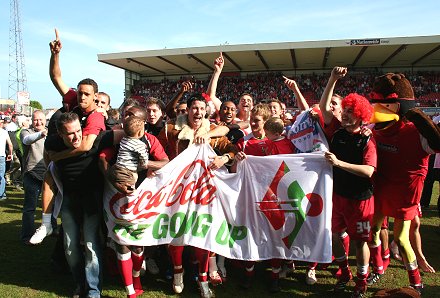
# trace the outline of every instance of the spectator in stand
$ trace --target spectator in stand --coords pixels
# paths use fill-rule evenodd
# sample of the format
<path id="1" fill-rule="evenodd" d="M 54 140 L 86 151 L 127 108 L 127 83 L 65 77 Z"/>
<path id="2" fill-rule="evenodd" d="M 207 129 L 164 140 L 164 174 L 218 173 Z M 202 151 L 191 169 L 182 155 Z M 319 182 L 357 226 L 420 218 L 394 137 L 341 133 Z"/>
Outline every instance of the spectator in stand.
<path id="1" fill-rule="evenodd" d="M 169 121 L 159 134 L 159 139 L 170 159 L 174 158 L 194 142 L 197 133 L 205 134 L 215 127 L 209 123 L 209 120 L 205 118 L 207 103 L 202 95 L 197 95 L 192 97 L 188 101 L 188 114 L 179 116 L 177 119 Z M 211 138 L 210 144 L 213 149 L 223 155 L 214 157 L 209 167 L 213 171 L 232 161 L 236 151 L 235 147 L 228 141 L 226 137 Z M 209 259 L 209 252 L 205 250 L 193 247 L 194 251 L 199 263 L 199 272 L 198 281 L 202 297 L 213 297 L 212 291 L 209 288 L 207 275 Z M 174 267 L 173 290 L 178 294 L 182 292 L 184 287 L 183 278 L 182 255 L 184 246 L 179 246 L 169 245 L 169 251 Z"/>

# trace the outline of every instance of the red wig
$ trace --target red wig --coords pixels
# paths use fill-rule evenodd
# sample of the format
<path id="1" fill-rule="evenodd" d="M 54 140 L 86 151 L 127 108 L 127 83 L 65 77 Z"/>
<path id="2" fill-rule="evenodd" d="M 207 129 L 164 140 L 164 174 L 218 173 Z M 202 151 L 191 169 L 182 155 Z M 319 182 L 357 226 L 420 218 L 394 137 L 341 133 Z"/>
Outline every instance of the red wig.
<path id="1" fill-rule="evenodd" d="M 368 123 L 370 120 L 373 114 L 373 108 L 369 101 L 364 97 L 356 93 L 352 93 L 348 95 L 343 99 L 341 104 L 343 109 L 347 107 L 351 107 L 353 111 L 353 115 L 357 118 L 362 120 L 363 123 Z"/>

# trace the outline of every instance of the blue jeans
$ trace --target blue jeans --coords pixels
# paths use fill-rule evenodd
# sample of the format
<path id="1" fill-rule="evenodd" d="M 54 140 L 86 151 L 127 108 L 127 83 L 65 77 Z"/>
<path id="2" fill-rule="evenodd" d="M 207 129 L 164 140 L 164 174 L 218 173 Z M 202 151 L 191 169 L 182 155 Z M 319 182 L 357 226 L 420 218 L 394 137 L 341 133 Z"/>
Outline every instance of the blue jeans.
<path id="1" fill-rule="evenodd" d="M 23 175 L 24 201 L 22 217 L 22 224 L 21 241 L 27 241 L 31 238 L 35 231 L 35 224 L 34 226 L 35 219 L 35 215 L 37 200 L 41 193 L 42 189 L 42 184 L 43 182 L 36 178 L 28 172 Z M 52 217 L 52 227 L 55 229 L 57 226 L 56 219 Z"/>
<path id="2" fill-rule="evenodd" d="M 4 156 L 0 156 L 0 197 L 5 196 L 6 182 L 5 178 L 6 164 L 6 159 Z"/>
<path id="3" fill-rule="evenodd" d="M 68 192 L 65 191 L 63 195 L 63 201 L 61 209 L 61 215 L 64 232 L 64 246 L 67 261 L 72 272 L 75 284 L 77 289 L 81 289 L 89 297 L 100 297 L 100 293 L 102 288 L 102 247 L 103 238 L 101 229 L 102 215 L 102 211 L 97 208 L 87 208 L 87 206 L 83 206 L 88 200 L 93 201 L 98 199 L 102 200 L 102 193 L 92 190 L 86 193 Z M 84 248 L 80 245 L 81 235 L 83 232 Z"/>

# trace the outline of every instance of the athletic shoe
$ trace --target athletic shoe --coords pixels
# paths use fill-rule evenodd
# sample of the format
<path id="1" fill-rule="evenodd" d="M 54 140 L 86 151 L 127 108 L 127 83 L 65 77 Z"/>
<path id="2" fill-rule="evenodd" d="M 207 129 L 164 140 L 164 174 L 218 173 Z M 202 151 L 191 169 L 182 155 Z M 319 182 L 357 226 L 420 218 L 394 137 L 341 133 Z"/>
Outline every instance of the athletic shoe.
<path id="1" fill-rule="evenodd" d="M 345 291 L 346 287 L 348 283 L 352 278 L 352 274 L 350 270 L 349 272 L 349 275 L 345 277 L 340 277 L 334 287 L 334 291 L 336 292 L 340 292 Z"/>
<path id="2" fill-rule="evenodd" d="M 317 281 L 315 269 L 308 269 L 306 272 L 306 284 L 309 285 L 314 285 Z"/>
<path id="3" fill-rule="evenodd" d="M 0 197 L 0 201 L 3 201 L 7 199 L 7 196 L 5 195 L 1 196 Z"/>
<path id="4" fill-rule="evenodd" d="M 182 293 L 184 287 L 183 278 L 183 272 L 181 273 L 176 273 L 174 274 L 173 283 L 173 289 L 176 294 L 178 294 Z"/>
<path id="5" fill-rule="evenodd" d="M 408 287 L 415 289 L 420 295 L 420 296 L 422 295 L 423 285 L 422 283 L 421 285 L 413 286 L 415 285 L 411 285 Z"/>
<path id="6" fill-rule="evenodd" d="M 378 282 L 379 282 L 380 278 L 381 278 L 382 274 L 371 272 L 367 278 L 367 285 L 370 286 Z"/>
<path id="7" fill-rule="evenodd" d="M 47 226 L 42 224 L 35 232 L 31 238 L 30 237 L 29 243 L 30 243 L 34 245 L 40 244 L 44 239 L 47 236 L 51 235 L 53 231 L 52 227 L 51 226 Z"/>
<path id="8" fill-rule="evenodd" d="M 287 263 L 283 265 L 282 269 L 279 273 L 279 278 L 285 278 L 291 273 L 295 270 L 295 266 L 294 262 L 290 263 Z"/>
<path id="9" fill-rule="evenodd" d="M 209 285 L 208 281 L 204 281 L 206 282 L 198 282 L 201 296 L 203 298 L 209 298 L 214 297 L 214 293 L 212 291 L 209 287 Z"/>
<path id="10" fill-rule="evenodd" d="M 146 258 L 145 263 L 146 264 L 146 268 L 150 274 L 155 275 L 159 274 L 159 269 L 154 259 L 152 258 Z"/>
<path id="11" fill-rule="evenodd" d="M 219 271 L 214 271 L 210 273 L 209 274 L 209 279 L 212 285 L 215 286 L 222 284 L 222 279 L 218 272 Z"/>

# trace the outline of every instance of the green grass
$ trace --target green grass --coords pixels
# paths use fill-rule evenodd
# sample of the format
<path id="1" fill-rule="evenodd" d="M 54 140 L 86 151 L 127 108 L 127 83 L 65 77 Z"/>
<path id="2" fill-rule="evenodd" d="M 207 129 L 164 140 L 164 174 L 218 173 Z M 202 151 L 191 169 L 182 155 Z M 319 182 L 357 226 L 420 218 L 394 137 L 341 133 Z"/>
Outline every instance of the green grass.
<path id="1" fill-rule="evenodd" d="M 23 194 L 8 187 L 7 192 L 9 199 L 0 203 L 0 233 L 1 237 L 0 256 L 0 297 L 70 297 L 73 283 L 70 275 L 57 274 L 52 271 L 49 265 L 50 256 L 56 240 L 50 236 L 42 245 L 31 247 L 23 245 L 20 241 L 21 217 L 21 211 L 23 200 Z M 282 290 L 276 297 L 318 297 L 327 296 L 334 297 L 331 292 L 335 279 L 330 271 L 317 270 L 318 283 L 313 286 L 307 286 L 304 281 L 305 268 L 304 264 L 297 264 L 297 269 L 292 276 L 280 282 Z M 264 262 L 257 263 L 257 277 L 251 289 L 247 291 L 239 289 L 239 283 L 242 276 L 240 271 L 227 262 L 229 281 L 224 285 L 218 286 L 214 290 L 217 297 L 265 297 L 270 295 L 267 289 L 267 274 Z M 425 256 L 433 267 L 440 270 L 440 220 L 437 215 L 436 206 L 439 186 L 436 182 L 430 210 L 424 212 L 421 230 L 423 240 Z M 388 270 L 379 283 L 369 288 L 369 297 L 376 291 L 383 288 L 395 288 L 409 285 L 407 275 L 402 264 L 392 260 Z M 173 294 L 170 281 L 166 281 L 161 273 L 160 277 L 145 275 L 142 281 L 146 291 L 141 297 L 154 297 L 177 296 Z M 125 292 L 118 278 L 105 276 L 103 297 L 126 297 Z M 440 292 L 440 278 L 438 274 L 422 274 L 425 286 L 424 297 L 438 297 Z M 185 279 L 185 288 L 182 297 L 199 297 L 194 281 L 189 280 L 188 273 Z M 349 261 L 355 273 L 355 260 L 351 257 Z M 336 297 L 350 297 L 349 291 Z M 41 211 L 37 211 L 38 217 L 37 224 L 39 224 Z M 350 286 L 355 285 L 351 281 Z M 331 270 L 336 268 L 331 266 Z"/>

